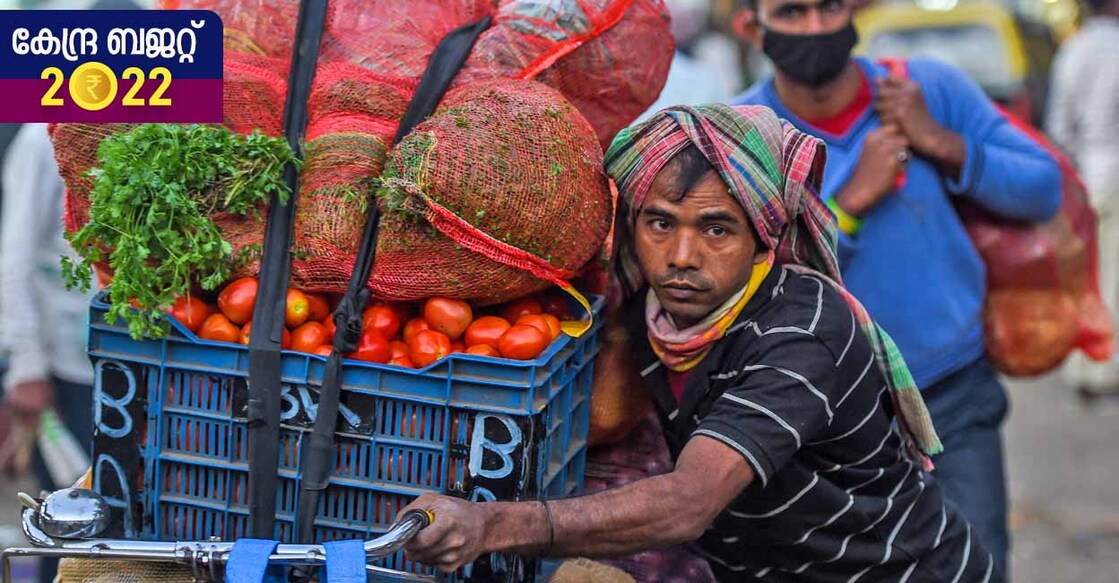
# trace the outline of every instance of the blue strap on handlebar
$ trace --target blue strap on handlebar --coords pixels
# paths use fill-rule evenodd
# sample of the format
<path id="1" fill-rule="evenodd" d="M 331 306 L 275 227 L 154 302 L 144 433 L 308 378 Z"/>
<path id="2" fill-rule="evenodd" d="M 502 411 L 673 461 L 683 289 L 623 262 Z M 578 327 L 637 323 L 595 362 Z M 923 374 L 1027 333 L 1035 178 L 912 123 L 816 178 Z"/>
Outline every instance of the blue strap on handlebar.
<path id="1" fill-rule="evenodd" d="M 367 579 L 366 572 L 366 558 L 363 541 L 358 539 L 329 542 L 324 544 L 326 555 L 326 576 L 325 583 L 366 583 Z"/>
<path id="2" fill-rule="evenodd" d="M 283 568 L 278 565 L 269 567 L 269 558 L 278 545 L 278 541 L 245 538 L 235 541 L 226 564 L 226 580 L 230 582 L 247 583 L 284 583 Z"/>

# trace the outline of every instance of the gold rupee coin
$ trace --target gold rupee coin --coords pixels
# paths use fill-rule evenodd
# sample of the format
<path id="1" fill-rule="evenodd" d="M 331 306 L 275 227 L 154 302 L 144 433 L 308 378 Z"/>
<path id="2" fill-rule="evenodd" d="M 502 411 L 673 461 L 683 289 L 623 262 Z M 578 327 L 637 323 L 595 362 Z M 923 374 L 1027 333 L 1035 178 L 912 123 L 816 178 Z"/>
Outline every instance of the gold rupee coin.
<path id="1" fill-rule="evenodd" d="M 118 81 L 112 70 L 104 64 L 97 62 L 87 62 L 77 67 L 70 76 L 68 84 L 68 90 L 71 98 L 81 109 L 89 111 L 100 111 L 112 103 L 116 96 L 118 88 Z"/>

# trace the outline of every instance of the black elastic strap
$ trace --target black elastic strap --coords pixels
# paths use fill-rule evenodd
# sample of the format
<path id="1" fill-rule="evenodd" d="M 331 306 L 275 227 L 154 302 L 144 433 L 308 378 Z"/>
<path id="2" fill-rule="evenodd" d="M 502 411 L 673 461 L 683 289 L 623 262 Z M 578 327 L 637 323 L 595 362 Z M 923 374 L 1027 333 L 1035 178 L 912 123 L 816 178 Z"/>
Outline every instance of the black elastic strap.
<path id="1" fill-rule="evenodd" d="M 285 205 L 274 195 L 269 209 L 263 247 L 258 292 L 252 320 L 254 325 L 249 348 L 248 417 L 249 475 L 250 538 L 273 539 L 277 493 L 281 403 L 281 344 L 290 268 L 290 255 L 300 171 L 289 163 L 284 173 L 290 195 L 289 203 Z M 301 142 L 306 128 L 308 102 L 327 13 L 327 0 L 303 0 L 300 4 L 284 117 L 284 132 L 297 157 L 302 158 Z"/>
<path id="2" fill-rule="evenodd" d="M 334 465 L 334 434 L 341 390 L 340 383 L 342 355 L 356 349 L 362 334 L 362 314 L 370 295 L 366 285 L 375 260 L 380 218 L 377 201 L 373 199 L 347 290 L 333 316 L 336 326 L 332 352 L 327 361 L 319 397 L 316 422 L 303 450 L 301 487 L 296 522 L 297 542 L 307 544 L 313 542 L 314 528 L 313 521 L 318 509 L 321 492 L 329 485 L 330 471 Z M 468 56 L 480 34 L 488 28 L 492 19 L 488 16 L 481 20 L 457 28 L 442 39 L 432 56 L 394 139 L 393 147 L 417 125 L 433 113 Z"/>
<path id="3" fill-rule="evenodd" d="M 447 34 L 440 42 L 431 58 L 399 127 L 393 142 L 394 146 L 436 110 L 454 79 L 467 59 L 477 39 L 492 24 L 492 16 L 487 16 L 473 23 L 461 26 Z"/>

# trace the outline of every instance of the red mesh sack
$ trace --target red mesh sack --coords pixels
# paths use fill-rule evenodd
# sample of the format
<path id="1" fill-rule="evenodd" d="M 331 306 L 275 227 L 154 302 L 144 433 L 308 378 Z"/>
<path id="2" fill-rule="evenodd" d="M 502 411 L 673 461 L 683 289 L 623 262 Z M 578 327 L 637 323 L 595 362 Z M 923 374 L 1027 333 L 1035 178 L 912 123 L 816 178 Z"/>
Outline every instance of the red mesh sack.
<path id="1" fill-rule="evenodd" d="M 464 298 L 483 305 L 511 300 L 574 277 L 598 252 L 608 232 L 612 213 L 610 192 L 595 134 L 583 116 L 556 91 L 536 82 L 499 79 L 452 89 L 436 113 L 415 128 L 389 155 L 378 196 L 384 209 L 376 261 L 369 285 L 375 294 L 386 299 L 412 300 L 437 295 Z"/>
<path id="2" fill-rule="evenodd" d="M 457 82 L 468 82 L 488 76 L 503 76 L 538 80 L 561 91 L 592 123 L 605 149 L 614 136 L 653 104 L 664 86 L 674 51 L 674 43 L 669 31 L 668 12 L 662 0 L 504 0 L 499 3 L 491 28 L 481 35 Z"/>
<path id="3" fill-rule="evenodd" d="M 1013 223 L 996 217 L 973 204 L 961 205 L 959 210 L 969 233 L 987 267 L 988 292 L 985 309 L 985 328 L 987 348 L 997 368 L 1010 376 L 1032 376 L 1047 372 L 1058 366 L 1073 349 L 1080 349 L 1093 360 L 1108 361 L 1114 352 L 1114 331 L 1111 317 L 1099 293 L 1098 272 L 1097 221 L 1088 201 L 1087 192 L 1069 161 L 1037 132 L 1009 114 L 1009 120 L 1044 146 L 1059 162 L 1062 174 L 1063 201 L 1060 213 L 1050 221 L 1038 224 Z"/>
<path id="4" fill-rule="evenodd" d="M 436 0 L 418 7 L 415 2 L 332 1 L 311 98 L 293 246 L 292 285 L 316 291 L 341 291 L 347 283 L 375 182 L 383 169 L 390 141 L 436 45 L 450 30 L 494 12 L 495 20 L 456 82 L 460 88 L 500 77 L 536 77 L 562 87 L 583 111 L 600 111 L 597 138 L 606 140 L 654 101 L 666 76 L 672 49 L 662 0 L 593 0 L 560 5 L 565 12 L 550 11 L 538 0 Z M 226 125 L 241 133 L 258 127 L 269 134 L 279 135 L 298 3 L 294 0 L 165 0 L 165 8 L 213 9 L 222 17 L 225 29 Z M 426 238 L 404 233 L 388 219 L 381 240 L 399 235 L 397 253 L 389 252 L 376 268 L 403 287 L 392 293 L 387 280 L 374 290 L 388 297 L 428 295 L 439 289 L 485 288 L 494 276 L 494 302 L 514 290 L 539 287 L 544 279 L 571 276 L 585 258 L 581 245 L 602 241 L 597 235 L 554 255 L 554 266 L 506 254 L 503 259 L 520 266 L 518 276 L 503 280 L 485 267 L 467 274 L 467 281 L 415 282 L 407 276 L 415 262 L 437 257 L 457 267 L 456 255 L 441 253 L 446 242 L 429 230 Z M 255 275 L 264 228 L 259 218 L 214 217 L 242 261 L 236 275 Z M 59 145 L 76 176 L 93 165 L 97 135 L 78 151 Z M 85 223 L 81 212 L 90 184 L 77 184 L 73 189 L 74 229 Z M 577 137 L 568 143 L 574 153 L 584 147 Z M 517 170 L 530 166 L 524 158 Z M 573 229 L 571 238 L 585 234 Z"/>
<path id="5" fill-rule="evenodd" d="M 223 29 L 225 49 L 244 53 L 282 59 L 290 63 L 297 19 L 297 2 L 281 0 L 160 0 L 159 4 L 161 9 L 212 10 L 221 17 Z M 286 80 L 288 66 L 281 72 Z"/>
<path id="6" fill-rule="evenodd" d="M 371 2 L 367 0 L 342 0 L 336 4 L 331 2 L 331 13 L 319 62 L 344 60 L 385 75 L 407 77 L 418 82 L 439 42 L 454 29 L 482 18 L 491 12 L 492 0 L 426 0 L 422 2 L 403 0 Z M 293 18 L 298 2 L 287 2 Z"/>
<path id="7" fill-rule="evenodd" d="M 405 0 L 374 2 L 367 0 L 333 0 L 329 3 L 319 63 L 347 61 L 384 74 L 410 76 L 418 80 L 438 42 L 449 32 L 459 26 L 482 18 L 492 10 L 493 0 L 425 0 L 421 3 Z M 160 0 L 163 9 L 213 10 L 222 17 L 227 49 L 285 59 L 290 59 L 298 12 L 298 0 Z"/>
<path id="8" fill-rule="evenodd" d="M 66 194 L 64 200 L 64 229 L 71 233 L 78 230 L 89 221 L 90 204 L 88 195 L 93 186 L 94 180 L 86 173 L 97 164 L 96 153 L 102 139 L 118 132 L 125 131 L 132 126 L 125 124 L 51 124 L 47 130 L 51 138 L 60 175 L 66 187 Z"/>
<path id="9" fill-rule="evenodd" d="M 390 145 L 415 89 L 415 83 L 409 79 L 391 79 L 345 61 L 319 66 L 308 106 L 309 120 L 306 137 L 305 155 L 295 219 L 292 266 L 292 285 L 304 289 L 331 292 L 343 291 L 349 280 L 358 249 L 377 177 L 381 175 Z"/>
<path id="10" fill-rule="evenodd" d="M 446 0 L 375 2 L 364 0 L 340 0 L 330 4 L 319 62 L 324 63 L 346 61 L 386 76 L 420 78 L 438 42 L 451 30 L 492 13 L 494 21 L 478 40 L 455 85 L 500 77 L 535 79 L 561 91 L 591 121 L 603 146 L 654 102 L 665 84 L 674 49 L 667 10 L 662 0 Z M 223 19 L 227 49 L 289 60 L 298 7 L 296 0 L 162 0 L 163 8 L 215 10 Z"/>
<path id="11" fill-rule="evenodd" d="M 287 63 L 278 59 L 227 51 L 224 62 L 223 105 L 224 125 L 236 132 L 247 133 L 257 129 L 268 135 L 279 136 L 282 132 L 283 107 L 286 94 L 286 72 L 281 70 Z M 76 232 L 89 221 L 89 194 L 93 186 L 93 179 L 86 173 L 97 164 L 97 148 L 104 137 L 133 128 L 132 124 L 86 124 L 64 123 L 52 125 L 49 130 L 60 174 L 66 186 L 64 210 L 64 229 L 70 233 Z M 237 275 L 255 275 L 260 268 L 253 256 L 258 257 L 264 229 L 263 216 L 239 216 L 219 214 L 212 217 L 221 228 L 223 236 L 233 247 L 234 257 L 238 259 Z M 111 273 L 105 261 L 100 267 L 107 273 Z"/>

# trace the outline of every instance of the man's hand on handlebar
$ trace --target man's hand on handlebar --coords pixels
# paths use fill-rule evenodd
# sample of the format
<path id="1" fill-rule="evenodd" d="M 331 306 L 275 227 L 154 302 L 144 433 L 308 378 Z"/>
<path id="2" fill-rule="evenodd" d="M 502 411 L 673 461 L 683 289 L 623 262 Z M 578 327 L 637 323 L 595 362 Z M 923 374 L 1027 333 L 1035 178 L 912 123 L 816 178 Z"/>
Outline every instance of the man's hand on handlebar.
<path id="1" fill-rule="evenodd" d="M 398 514 L 397 521 L 408 510 L 427 510 L 435 516 L 433 522 L 421 531 L 404 546 L 409 559 L 438 568 L 442 572 L 451 573 L 471 562 L 483 552 L 486 535 L 486 512 L 482 505 L 451 497 L 429 494 L 419 498 Z"/>

